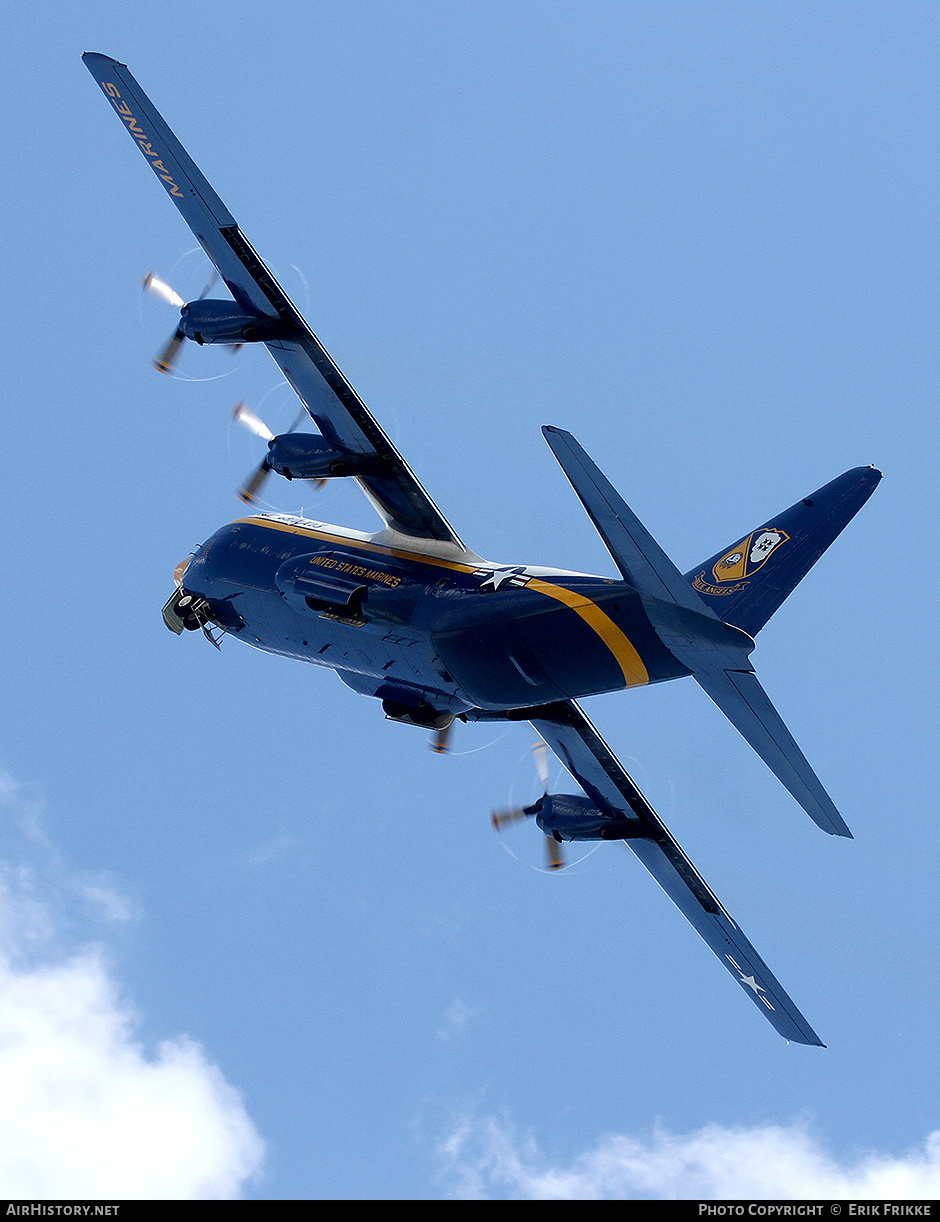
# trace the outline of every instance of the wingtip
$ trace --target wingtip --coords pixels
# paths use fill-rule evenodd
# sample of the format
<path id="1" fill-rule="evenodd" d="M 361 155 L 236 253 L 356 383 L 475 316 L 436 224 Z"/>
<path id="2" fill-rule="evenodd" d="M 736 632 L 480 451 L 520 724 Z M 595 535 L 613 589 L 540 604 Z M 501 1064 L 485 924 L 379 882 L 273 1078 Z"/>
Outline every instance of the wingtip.
<path id="1" fill-rule="evenodd" d="M 855 838 L 851 830 L 843 823 L 839 825 L 832 821 L 824 823 L 815 817 L 812 812 L 808 811 L 813 819 L 822 830 L 831 835 L 840 838 L 854 840 Z"/>
<path id="2" fill-rule="evenodd" d="M 83 61 L 94 59 L 104 60 L 110 63 L 123 67 L 127 65 L 121 64 L 113 58 L 102 53 L 94 52 L 83 52 L 82 57 Z"/>
<path id="3" fill-rule="evenodd" d="M 798 1044 L 807 1047 L 817 1047 L 825 1049 L 828 1046 L 822 1042 L 814 1030 L 803 1019 L 806 1029 L 798 1035 L 795 1034 L 783 1035 L 788 1045 L 792 1043 Z"/>
<path id="4" fill-rule="evenodd" d="M 834 809 L 826 814 L 827 821 L 825 823 L 815 818 L 811 811 L 808 811 L 820 827 L 828 833 L 841 838 L 854 839 L 854 835 L 839 813 Z"/>

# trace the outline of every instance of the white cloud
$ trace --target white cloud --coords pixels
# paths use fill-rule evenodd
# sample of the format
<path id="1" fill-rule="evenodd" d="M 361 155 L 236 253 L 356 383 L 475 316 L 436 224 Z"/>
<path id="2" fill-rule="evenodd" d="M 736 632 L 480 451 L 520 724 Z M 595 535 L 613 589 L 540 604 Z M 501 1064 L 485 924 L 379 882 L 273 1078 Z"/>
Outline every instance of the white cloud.
<path id="1" fill-rule="evenodd" d="M 454 1130 L 440 1148 L 446 1179 L 455 1185 L 455 1195 L 471 1199 L 879 1199 L 934 1199 L 940 1196 L 940 1132 L 929 1134 L 922 1148 L 897 1156 L 870 1153 L 840 1164 L 802 1127 L 765 1126 L 746 1129 L 710 1125 L 685 1136 L 657 1130 L 649 1141 L 611 1134 L 566 1164 L 551 1164 L 531 1138 L 520 1138 L 510 1123 L 490 1117 L 466 1120 Z"/>
<path id="2" fill-rule="evenodd" d="M 256 851 L 245 858 L 246 863 L 252 865 L 263 865 L 283 856 L 298 844 L 297 838 L 282 832 L 262 843 Z"/>
<path id="3" fill-rule="evenodd" d="M 258 1169 L 264 1148 L 237 1094 L 195 1044 L 183 1038 L 161 1044 L 156 1058 L 148 1058 L 132 1037 L 133 1017 L 121 1003 L 99 957 L 92 954 L 54 965 L 19 971 L 0 965 L 0 1081 L 6 1106 L 0 1110 L 0 1195 L 13 1198 L 226 1199 L 236 1197 L 244 1181 Z"/>
<path id="4" fill-rule="evenodd" d="M 93 876 L 80 877 L 75 880 L 74 887 L 77 894 L 92 905 L 97 906 L 104 918 L 112 922 L 124 922 L 132 920 L 139 915 L 137 906 L 115 887 L 109 875 L 105 872 L 100 872 Z"/>
<path id="5" fill-rule="evenodd" d="M 450 1040 L 463 1033 L 467 1028 L 472 1020 L 481 1014 L 480 1008 L 470 1006 L 458 996 L 443 1014 L 444 1022 L 436 1033 L 437 1038 L 443 1040 Z"/>
<path id="6" fill-rule="evenodd" d="M 185 1037 L 161 1043 L 153 1057 L 134 1039 L 135 1017 L 112 980 L 101 950 L 66 950 L 63 931 L 78 919 L 70 909 L 76 895 L 92 902 L 99 915 L 126 921 L 131 911 L 109 881 L 71 878 L 42 832 L 37 802 L 26 799 L 10 777 L 0 774 L 0 798 L 26 841 L 46 852 L 40 864 L 0 865 L 0 926 L 5 952 L 0 958 L 0 1127 L 0 1195 L 8 1198 L 227 1199 L 238 1197 L 245 1182 L 259 1171 L 264 1148 L 239 1096 L 197 1044 Z"/>

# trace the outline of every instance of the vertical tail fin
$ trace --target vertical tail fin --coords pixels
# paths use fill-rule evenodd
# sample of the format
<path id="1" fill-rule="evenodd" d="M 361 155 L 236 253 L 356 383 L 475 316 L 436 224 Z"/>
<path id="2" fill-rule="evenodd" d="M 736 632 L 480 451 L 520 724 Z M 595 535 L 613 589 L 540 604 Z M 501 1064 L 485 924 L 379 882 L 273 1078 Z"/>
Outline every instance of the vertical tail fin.
<path id="1" fill-rule="evenodd" d="M 846 472 L 689 572 L 685 577 L 701 598 L 724 621 L 753 635 L 764 625 L 867 500 L 883 476 L 873 467 L 859 467 Z"/>
<path id="2" fill-rule="evenodd" d="M 872 468 L 857 468 L 843 475 L 684 577 L 571 434 L 546 425 L 544 435 L 627 582 L 640 593 L 649 622 L 663 644 L 687 669 L 817 824 L 830 834 L 851 837 L 851 832 L 754 675 L 748 656 L 753 646 L 753 636 L 862 506 L 882 476 Z"/>

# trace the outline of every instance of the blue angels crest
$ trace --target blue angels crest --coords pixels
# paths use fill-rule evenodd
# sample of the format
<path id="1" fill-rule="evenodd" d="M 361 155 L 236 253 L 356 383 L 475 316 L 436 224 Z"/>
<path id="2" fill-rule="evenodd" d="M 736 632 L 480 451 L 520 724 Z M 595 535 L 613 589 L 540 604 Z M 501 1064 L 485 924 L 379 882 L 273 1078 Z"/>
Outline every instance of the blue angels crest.
<path id="1" fill-rule="evenodd" d="M 782 530 L 771 528 L 764 528 L 754 532 L 727 552 L 713 565 L 712 574 L 717 582 L 736 582 L 745 579 L 758 570 L 767 560 L 773 552 L 789 539 L 789 535 Z"/>

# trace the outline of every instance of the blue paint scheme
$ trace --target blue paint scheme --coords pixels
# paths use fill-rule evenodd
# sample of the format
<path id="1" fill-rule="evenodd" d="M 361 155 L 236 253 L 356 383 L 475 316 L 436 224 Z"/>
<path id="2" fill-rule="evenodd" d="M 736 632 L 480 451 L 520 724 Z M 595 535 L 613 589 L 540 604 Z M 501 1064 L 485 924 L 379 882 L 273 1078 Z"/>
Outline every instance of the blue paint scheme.
<path id="1" fill-rule="evenodd" d="M 869 498 L 883 476 L 872 467 L 859 467 L 846 472 L 759 527 L 736 545 L 741 547 L 749 538 L 752 542 L 771 532 L 787 534 L 786 546 L 779 545 L 770 550 L 765 560 L 745 574 L 741 580 L 722 580 L 722 570 L 714 571 L 735 545 L 692 569 L 684 579 L 696 589 L 701 600 L 725 620 L 753 636 L 760 630 L 797 584 Z"/>
<path id="2" fill-rule="evenodd" d="M 480 590 L 493 566 L 464 566 L 410 556 L 336 527 L 281 515 L 258 515 L 223 527 L 197 551 L 183 574 L 184 590 L 207 600 L 213 620 L 257 648 L 332 668 L 358 691 L 388 699 L 395 690 L 403 701 L 424 699 L 442 712 L 513 710 L 625 687 L 623 673 L 612 652 L 573 610 L 542 593 L 504 582 L 499 589 Z M 661 644 L 649 624 L 637 594 L 623 582 L 554 570 L 527 568 L 515 578 L 524 582 L 527 574 L 584 597 L 604 610 L 638 648 L 653 683 L 689 673 Z M 343 610 L 359 590 L 361 616 L 344 623 Z"/>
<path id="3" fill-rule="evenodd" d="M 305 479 L 339 477 L 368 473 L 373 462 L 368 456 L 360 455 L 330 444 L 322 436 L 295 432 L 271 438 L 266 462 L 269 468 L 289 479 Z"/>
<path id="4" fill-rule="evenodd" d="M 183 306 L 181 310 L 180 329 L 186 337 L 192 339 L 199 344 L 221 344 L 230 345 L 257 341 L 263 338 L 275 336 L 282 327 L 279 317 L 268 317 L 238 309 L 234 301 L 200 299 Z"/>
<path id="5" fill-rule="evenodd" d="M 837 835 L 851 834 L 755 677 L 749 659 L 755 634 L 863 504 L 881 477 L 871 467 L 851 470 L 683 576 L 570 433 L 546 427 L 547 440 L 616 562 L 620 579 L 525 566 L 488 564 L 464 545 L 240 231 L 232 217 L 124 65 L 92 53 L 85 62 L 232 294 L 232 301 L 201 300 L 182 306 L 179 332 L 201 343 L 264 343 L 320 432 L 273 437 L 264 466 L 288 477 L 355 478 L 385 523 L 374 536 L 287 515 L 255 514 L 220 528 L 177 573 L 178 587 L 163 612 L 172 631 L 201 628 L 215 645 L 222 636 L 335 671 L 353 690 L 381 700 L 387 716 L 438 731 L 437 746 L 452 720 L 529 720 L 583 789 L 583 794 L 548 794 L 516 816 L 531 816 L 552 840 L 624 839 L 778 1032 L 791 1041 L 819 1045 L 819 1038 L 706 884 L 575 701 L 588 695 L 693 675 L 820 826 Z"/>

